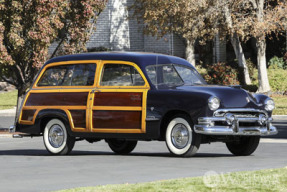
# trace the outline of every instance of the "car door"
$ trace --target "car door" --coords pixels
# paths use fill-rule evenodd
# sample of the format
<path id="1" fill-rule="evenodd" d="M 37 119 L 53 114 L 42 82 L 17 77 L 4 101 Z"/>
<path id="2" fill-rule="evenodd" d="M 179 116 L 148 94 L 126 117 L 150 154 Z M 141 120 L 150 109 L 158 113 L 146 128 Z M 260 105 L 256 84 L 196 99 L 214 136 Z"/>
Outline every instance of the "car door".
<path id="1" fill-rule="evenodd" d="M 96 61 L 73 61 L 71 62 L 59 62 L 50 64 L 44 68 L 26 98 L 20 117 L 20 123 L 30 125 L 34 124 L 37 115 L 41 110 L 60 111 L 64 111 L 68 117 L 71 129 L 74 132 L 90 132 L 87 121 L 88 117 L 87 118 L 88 110 L 87 103 L 89 95 L 95 87 L 95 77 L 97 65 Z"/>
<path id="2" fill-rule="evenodd" d="M 103 61 L 100 65 L 101 71 L 98 78 L 97 89 L 95 89 L 93 94 L 91 122 L 91 132 L 112 133 L 146 133 L 145 120 L 146 114 L 146 107 L 147 91 L 150 89 L 147 81 L 140 69 L 136 64 L 130 62 L 116 61 Z"/>

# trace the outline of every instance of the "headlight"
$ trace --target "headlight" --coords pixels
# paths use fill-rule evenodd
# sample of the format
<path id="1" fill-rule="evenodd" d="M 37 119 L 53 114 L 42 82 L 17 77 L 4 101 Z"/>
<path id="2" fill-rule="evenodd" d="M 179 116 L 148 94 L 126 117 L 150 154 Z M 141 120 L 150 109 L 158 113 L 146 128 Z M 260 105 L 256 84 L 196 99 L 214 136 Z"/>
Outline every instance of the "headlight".
<path id="1" fill-rule="evenodd" d="M 268 98 L 269 99 L 266 99 L 264 103 L 265 105 L 265 110 L 270 111 L 271 111 L 275 108 L 275 104 L 273 100 Z"/>
<path id="2" fill-rule="evenodd" d="M 212 110 L 217 110 L 218 109 L 220 105 L 220 101 L 219 98 L 215 97 L 211 97 L 210 99 L 209 97 L 208 104 L 209 108 Z"/>

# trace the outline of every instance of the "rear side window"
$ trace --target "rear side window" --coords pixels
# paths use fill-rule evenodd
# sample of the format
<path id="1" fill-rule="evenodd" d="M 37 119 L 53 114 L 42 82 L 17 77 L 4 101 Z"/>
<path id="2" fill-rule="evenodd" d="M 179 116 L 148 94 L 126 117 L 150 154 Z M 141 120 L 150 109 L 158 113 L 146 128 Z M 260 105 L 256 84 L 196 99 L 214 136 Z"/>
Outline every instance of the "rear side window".
<path id="1" fill-rule="evenodd" d="M 139 72 L 132 66 L 131 65 L 117 64 L 105 64 L 103 69 L 103 73 L 100 85 L 105 86 L 141 86 L 145 85 L 145 83 Z"/>
<path id="2" fill-rule="evenodd" d="M 46 70 L 43 74 L 37 85 L 38 86 L 90 86 L 94 84 L 94 80 L 96 68 L 96 64 L 75 64 L 73 65 L 66 65 L 51 67 L 47 69 Z"/>

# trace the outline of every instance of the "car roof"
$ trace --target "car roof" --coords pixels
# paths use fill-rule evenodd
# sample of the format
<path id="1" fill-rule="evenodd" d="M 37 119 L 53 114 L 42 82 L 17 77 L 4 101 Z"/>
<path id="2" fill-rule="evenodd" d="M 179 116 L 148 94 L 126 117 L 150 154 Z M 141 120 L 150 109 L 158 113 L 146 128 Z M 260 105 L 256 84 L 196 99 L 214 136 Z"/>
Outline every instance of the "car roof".
<path id="1" fill-rule="evenodd" d="M 149 65 L 160 64 L 171 64 L 169 63 L 177 64 L 181 64 L 189 67 L 193 67 L 190 63 L 183 59 L 178 57 L 167 55 L 154 53 L 138 52 L 91 52 L 89 53 L 85 53 L 69 55 L 61 56 L 53 58 L 47 61 L 44 66 L 50 63 L 66 61 L 88 60 L 110 60 L 123 61 L 127 61 L 132 62 L 138 65 L 142 69 Z"/>

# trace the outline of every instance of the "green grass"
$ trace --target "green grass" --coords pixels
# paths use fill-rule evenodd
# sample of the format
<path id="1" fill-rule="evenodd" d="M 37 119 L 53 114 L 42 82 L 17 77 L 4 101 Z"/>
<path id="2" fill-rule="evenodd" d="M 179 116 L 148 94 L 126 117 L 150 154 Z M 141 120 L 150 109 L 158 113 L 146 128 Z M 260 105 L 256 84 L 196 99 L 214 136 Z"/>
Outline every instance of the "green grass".
<path id="1" fill-rule="evenodd" d="M 16 106 L 17 102 L 17 91 L 15 90 L 13 91 L 0 93 L 0 110 L 5 109 L 10 109 Z"/>
<path id="2" fill-rule="evenodd" d="M 146 183 L 132 184 L 110 185 L 91 187 L 87 187 L 71 189 L 60 191 L 63 192 L 143 192 L 155 192 L 153 191 L 162 192 L 172 192 L 176 191 L 180 192 L 191 191 L 201 191 L 199 192 L 216 191 L 220 192 L 223 191 L 234 191 L 238 192 L 251 191 L 255 192 L 264 191 L 287 191 L 287 167 L 284 168 L 255 171 L 239 172 L 224 174 L 220 174 L 213 172 L 208 172 L 202 177 L 185 178 L 181 179 L 169 180 L 153 182 Z"/>
<path id="3" fill-rule="evenodd" d="M 272 96 L 273 101 L 274 100 L 276 108 L 275 106 L 275 108 L 273 112 L 273 115 L 287 115 L 287 96 Z"/>

